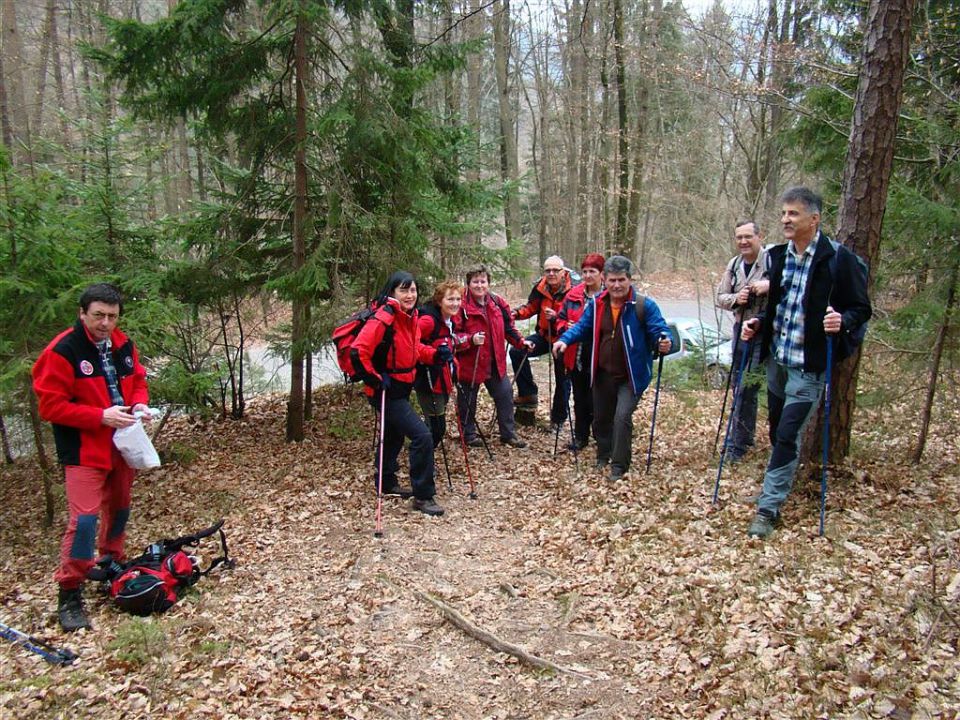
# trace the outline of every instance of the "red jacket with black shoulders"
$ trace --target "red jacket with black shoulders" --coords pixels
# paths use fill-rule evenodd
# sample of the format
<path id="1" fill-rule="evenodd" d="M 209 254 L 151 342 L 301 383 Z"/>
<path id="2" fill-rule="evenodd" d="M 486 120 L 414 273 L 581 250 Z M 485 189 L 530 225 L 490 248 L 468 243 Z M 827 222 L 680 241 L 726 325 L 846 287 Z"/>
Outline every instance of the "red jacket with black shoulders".
<path id="1" fill-rule="evenodd" d="M 112 468 L 113 428 L 102 424 L 103 410 L 112 406 L 98 348 L 81 321 L 77 320 L 74 326 L 55 337 L 39 356 L 33 367 L 33 386 L 37 396 L 40 417 L 53 424 L 58 460 L 61 464 L 106 469 Z M 113 364 L 116 370 L 119 389 L 125 405 L 148 404 L 149 398 L 146 382 L 146 371 L 140 363 L 135 345 L 120 329 L 114 329 L 110 339 Z"/>

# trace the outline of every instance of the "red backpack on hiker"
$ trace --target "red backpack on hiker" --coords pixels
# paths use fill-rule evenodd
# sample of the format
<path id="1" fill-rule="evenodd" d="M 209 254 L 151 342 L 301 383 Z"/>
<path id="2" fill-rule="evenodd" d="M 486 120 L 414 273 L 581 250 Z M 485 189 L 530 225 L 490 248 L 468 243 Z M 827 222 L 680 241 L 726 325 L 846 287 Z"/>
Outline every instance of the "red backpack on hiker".
<path id="1" fill-rule="evenodd" d="M 378 310 L 382 307 L 392 314 L 394 309 L 389 305 L 378 306 L 375 302 L 354 313 L 344 320 L 337 324 L 332 333 L 332 339 L 336 349 L 337 362 L 348 383 L 359 382 L 365 378 L 362 368 L 358 367 L 352 352 L 354 342 L 367 321 L 374 317 Z M 386 351 L 391 343 L 393 330 L 392 325 L 388 324 L 383 339 L 378 347 L 374 357 L 375 361 L 380 360 L 377 366 L 382 366 L 382 362 L 386 356 Z M 383 358 L 378 356 L 383 352 Z"/>

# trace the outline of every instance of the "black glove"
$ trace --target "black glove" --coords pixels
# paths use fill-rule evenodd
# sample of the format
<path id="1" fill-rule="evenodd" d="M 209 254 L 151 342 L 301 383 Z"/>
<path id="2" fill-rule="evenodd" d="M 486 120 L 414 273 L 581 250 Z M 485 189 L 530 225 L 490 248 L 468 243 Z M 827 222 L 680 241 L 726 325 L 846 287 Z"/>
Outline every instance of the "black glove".
<path id="1" fill-rule="evenodd" d="M 375 389 L 384 391 L 384 392 L 388 391 L 391 385 L 391 380 L 389 376 L 384 372 L 380 377 L 378 385 Z"/>
<path id="2" fill-rule="evenodd" d="M 440 365 L 444 365 L 452 362 L 454 356 L 452 350 L 448 345 L 444 344 L 437 348 L 435 355 L 435 364 Z"/>

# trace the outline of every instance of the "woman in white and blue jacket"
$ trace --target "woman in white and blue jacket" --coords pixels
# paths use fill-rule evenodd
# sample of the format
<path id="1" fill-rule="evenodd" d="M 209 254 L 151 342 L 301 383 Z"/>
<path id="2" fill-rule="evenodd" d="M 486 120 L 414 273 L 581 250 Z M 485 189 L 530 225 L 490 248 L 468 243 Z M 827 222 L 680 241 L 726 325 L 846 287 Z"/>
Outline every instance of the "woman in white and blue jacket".
<path id="1" fill-rule="evenodd" d="M 555 355 L 563 352 L 569 344 L 592 340 L 591 383 L 594 407 L 594 435 L 597 445 L 597 466 L 600 470 L 610 463 L 610 481 L 618 481 L 629 470 L 632 456 L 632 416 L 643 392 L 650 383 L 654 351 L 666 355 L 671 349 L 670 332 L 658 306 L 653 300 L 637 293 L 631 282 L 632 264 L 626 257 L 614 255 L 607 259 L 604 268 L 605 290 L 594 297 L 586 307 L 579 321 L 565 332 L 553 346 Z"/>

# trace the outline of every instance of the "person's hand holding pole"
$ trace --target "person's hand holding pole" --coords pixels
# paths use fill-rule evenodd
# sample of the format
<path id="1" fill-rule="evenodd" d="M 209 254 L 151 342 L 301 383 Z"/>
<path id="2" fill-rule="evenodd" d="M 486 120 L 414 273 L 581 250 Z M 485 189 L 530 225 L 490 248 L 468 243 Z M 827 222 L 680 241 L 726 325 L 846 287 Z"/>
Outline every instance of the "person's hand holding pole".
<path id="1" fill-rule="evenodd" d="M 552 347 L 552 352 L 554 357 L 558 357 L 565 352 L 568 346 L 565 342 L 561 340 L 557 340 Z"/>
<path id="2" fill-rule="evenodd" d="M 831 306 L 827 306 L 823 322 L 823 325 L 825 333 L 830 334 L 836 334 L 840 332 L 842 324 L 842 315 L 834 310 Z"/>
<path id="3" fill-rule="evenodd" d="M 672 342 L 667 336 L 662 334 L 659 340 L 658 345 L 658 352 L 661 356 L 665 355 L 669 353 L 672 347 Z"/>
<path id="4" fill-rule="evenodd" d="M 760 321 L 758 318 L 754 318 L 742 324 L 740 339 L 745 342 L 750 342 L 759 329 Z"/>
<path id="5" fill-rule="evenodd" d="M 484 344 L 485 340 L 485 334 L 483 331 L 479 331 L 472 336 L 472 341 L 475 346 L 480 346 Z"/>

